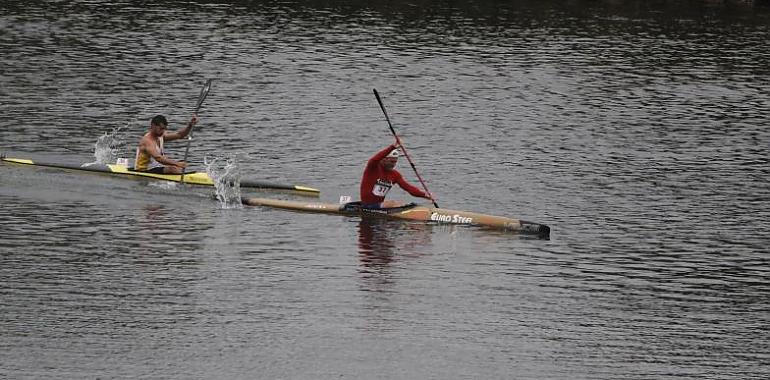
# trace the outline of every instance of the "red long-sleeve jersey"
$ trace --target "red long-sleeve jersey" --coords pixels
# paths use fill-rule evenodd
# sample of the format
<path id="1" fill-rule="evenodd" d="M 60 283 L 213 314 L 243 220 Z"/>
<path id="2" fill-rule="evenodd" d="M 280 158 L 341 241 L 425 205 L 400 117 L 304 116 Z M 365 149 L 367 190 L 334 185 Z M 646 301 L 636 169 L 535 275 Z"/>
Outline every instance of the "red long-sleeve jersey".
<path id="1" fill-rule="evenodd" d="M 396 170 L 386 170 L 380 165 L 380 161 L 397 147 L 394 145 L 390 145 L 370 158 L 366 166 L 362 177 L 360 189 L 360 195 L 361 203 L 366 204 L 378 204 L 383 202 L 388 192 L 394 183 L 398 185 L 414 197 L 429 198 L 427 194 L 405 181 L 400 173 Z"/>

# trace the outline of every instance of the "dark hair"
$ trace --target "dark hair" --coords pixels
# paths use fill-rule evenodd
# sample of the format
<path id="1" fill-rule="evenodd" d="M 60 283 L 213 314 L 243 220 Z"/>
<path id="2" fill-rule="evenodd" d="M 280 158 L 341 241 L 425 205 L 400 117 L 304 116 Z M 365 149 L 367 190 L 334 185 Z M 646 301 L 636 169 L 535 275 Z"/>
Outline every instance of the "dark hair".
<path id="1" fill-rule="evenodd" d="M 160 125 L 168 125 L 167 119 L 162 115 L 155 115 L 151 120 L 151 124 Z"/>

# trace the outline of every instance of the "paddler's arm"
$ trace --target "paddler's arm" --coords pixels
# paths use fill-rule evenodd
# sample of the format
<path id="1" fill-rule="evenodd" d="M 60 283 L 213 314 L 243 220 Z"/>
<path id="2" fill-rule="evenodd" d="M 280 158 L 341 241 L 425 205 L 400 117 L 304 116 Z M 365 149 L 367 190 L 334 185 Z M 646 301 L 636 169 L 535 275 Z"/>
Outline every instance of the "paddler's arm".
<path id="1" fill-rule="evenodd" d="M 139 148 L 142 149 L 155 159 L 159 163 L 170 166 L 175 166 L 180 168 L 184 168 L 188 165 L 184 161 L 174 160 L 162 154 L 158 148 L 155 144 L 150 144 L 146 143 L 144 139 L 141 140 Z"/>
<path id="2" fill-rule="evenodd" d="M 190 120 L 185 128 L 172 132 L 167 131 L 164 135 L 164 141 L 170 141 L 184 138 L 188 136 L 192 130 L 192 129 L 197 123 L 198 119 L 195 113 Z"/>
<path id="3" fill-rule="evenodd" d="M 413 196 L 417 197 L 431 200 L 430 196 L 418 188 L 408 183 L 399 173 L 396 179 L 396 183 L 403 189 Z"/>
<path id="4" fill-rule="evenodd" d="M 376 164 L 381 160 L 387 156 L 390 152 L 397 148 L 398 145 L 395 143 L 390 145 L 382 150 L 378 152 L 369 159 L 367 166 L 371 165 Z"/>

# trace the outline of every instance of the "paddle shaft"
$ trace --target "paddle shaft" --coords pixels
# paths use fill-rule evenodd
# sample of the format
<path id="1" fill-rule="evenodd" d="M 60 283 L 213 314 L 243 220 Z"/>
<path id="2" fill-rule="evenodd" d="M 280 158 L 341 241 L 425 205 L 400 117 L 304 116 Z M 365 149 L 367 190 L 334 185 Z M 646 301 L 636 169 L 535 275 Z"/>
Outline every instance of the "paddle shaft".
<path id="1" fill-rule="evenodd" d="M 201 90 L 196 107 L 194 113 L 196 116 L 199 111 L 210 89 L 211 83 L 211 79 L 208 79 Z M 188 135 L 184 158 L 183 161 L 187 162 L 189 151 L 193 135 L 194 126 L 192 126 Z M 183 168 L 181 173 L 180 182 L 184 184 L 184 179 L 186 168 Z"/>
<path id="2" fill-rule="evenodd" d="M 439 209 L 439 206 L 425 184 L 425 182 L 417 170 L 415 165 L 407 152 L 405 147 L 402 145 L 400 140 L 391 122 L 387 112 L 381 99 L 379 94 L 376 89 L 373 89 L 374 94 L 382 110 L 391 131 L 403 153 L 416 175 L 426 193 L 429 197 L 435 207 Z"/>

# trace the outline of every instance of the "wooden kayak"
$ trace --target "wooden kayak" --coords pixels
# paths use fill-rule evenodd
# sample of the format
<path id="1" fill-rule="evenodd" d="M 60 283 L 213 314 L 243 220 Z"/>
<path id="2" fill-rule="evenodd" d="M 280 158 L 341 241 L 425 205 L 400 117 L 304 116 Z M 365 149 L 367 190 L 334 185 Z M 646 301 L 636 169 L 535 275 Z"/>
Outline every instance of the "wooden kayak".
<path id="1" fill-rule="evenodd" d="M 185 173 L 184 177 L 178 174 L 160 174 L 135 171 L 125 165 L 96 163 L 79 165 L 75 164 L 42 162 L 18 158 L 1 157 L 1 161 L 15 164 L 88 172 L 101 173 L 123 177 L 129 177 L 156 180 L 175 182 L 181 182 L 192 185 L 213 186 L 215 182 L 204 172 L 191 172 Z M 281 184 L 247 179 L 240 181 L 240 187 L 246 189 L 273 190 L 291 191 L 301 195 L 319 196 L 320 190 L 304 186 Z"/>
<path id="2" fill-rule="evenodd" d="M 418 221 L 440 224 L 453 224 L 484 227 L 536 235 L 542 238 L 548 239 L 550 235 L 550 228 L 546 225 L 506 217 L 496 216 L 466 211 L 459 211 L 414 204 L 409 204 L 397 207 L 377 209 L 363 208 L 356 202 L 341 204 L 270 199 L 266 198 L 244 197 L 241 202 L 250 206 L 260 206 L 306 212 L 346 215 L 370 215 L 396 219 Z"/>

